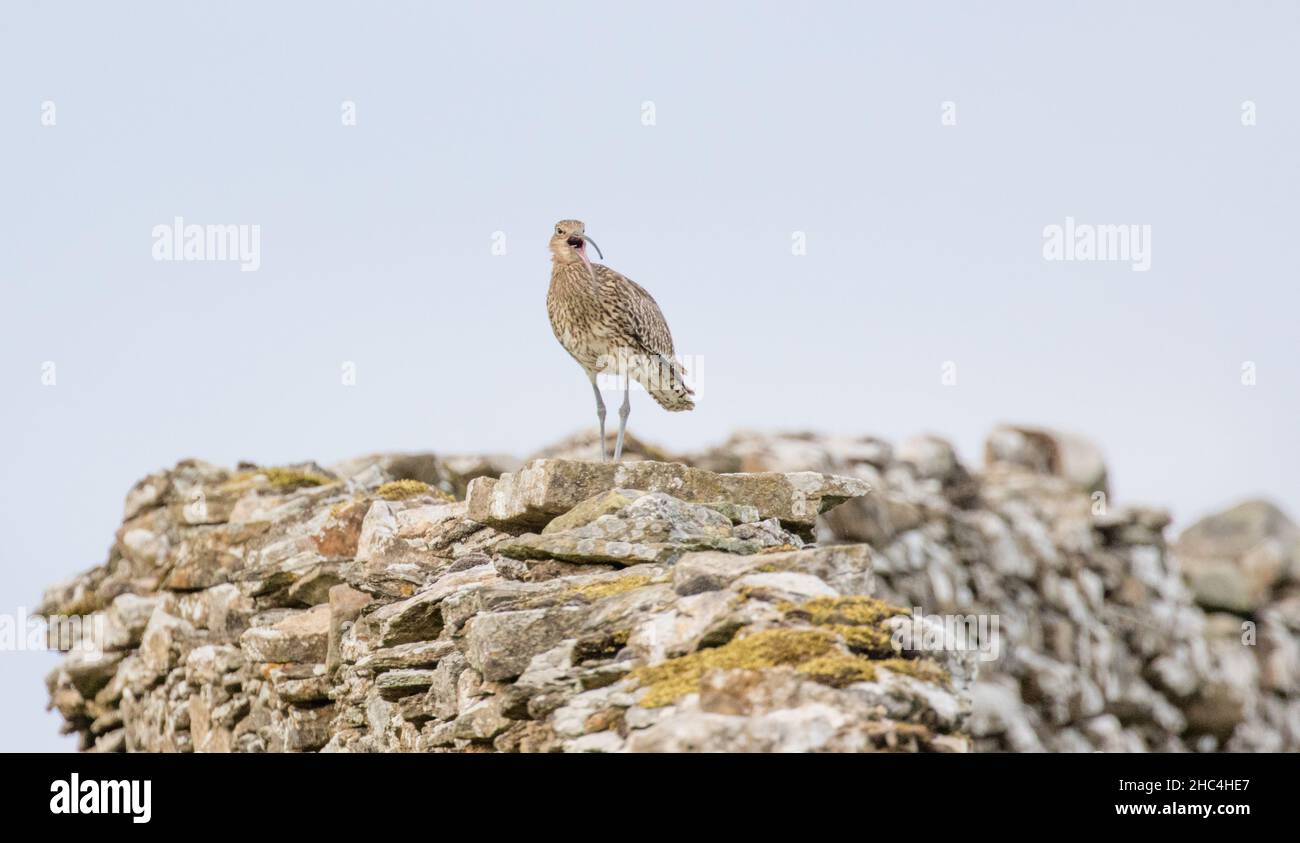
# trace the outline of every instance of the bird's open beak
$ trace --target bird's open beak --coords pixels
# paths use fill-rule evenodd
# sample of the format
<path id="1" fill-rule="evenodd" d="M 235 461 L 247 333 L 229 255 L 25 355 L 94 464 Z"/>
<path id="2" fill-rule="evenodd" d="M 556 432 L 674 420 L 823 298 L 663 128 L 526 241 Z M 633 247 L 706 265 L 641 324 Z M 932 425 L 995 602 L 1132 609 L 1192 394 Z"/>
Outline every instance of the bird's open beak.
<path id="1" fill-rule="evenodd" d="M 588 236 L 585 233 L 581 235 L 582 239 L 594 247 L 598 254 L 601 260 L 603 260 L 603 254 L 593 239 Z"/>

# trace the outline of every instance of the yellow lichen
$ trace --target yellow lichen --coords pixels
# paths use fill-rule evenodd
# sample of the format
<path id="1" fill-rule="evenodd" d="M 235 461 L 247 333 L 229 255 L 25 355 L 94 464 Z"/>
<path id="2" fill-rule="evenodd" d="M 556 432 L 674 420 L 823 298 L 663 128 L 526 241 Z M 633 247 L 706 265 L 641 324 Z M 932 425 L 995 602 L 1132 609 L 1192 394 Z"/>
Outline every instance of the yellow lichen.
<path id="1" fill-rule="evenodd" d="M 919 659 L 891 658 L 875 660 L 859 655 L 834 652 L 799 665 L 796 669 L 799 673 L 807 675 L 819 682 L 841 688 L 856 682 L 868 682 L 877 681 L 879 669 L 884 669 L 922 681 L 945 686 L 950 685 L 951 678 L 946 670 L 930 659 Z"/>
<path id="2" fill-rule="evenodd" d="M 891 656 L 896 652 L 892 645 L 892 635 L 889 629 L 878 626 L 857 626 L 845 624 L 833 624 L 823 627 L 839 635 L 849 649 L 879 658 Z"/>
<path id="3" fill-rule="evenodd" d="M 891 658 L 876 662 L 876 666 L 926 682 L 947 686 L 951 684 L 951 676 L 945 669 L 930 659 L 922 658 L 917 659 Z"/>
<path id="4" fill-rule="evenodd" d="M 319 474 L 293 469 L 278 467 L 260 468 L 255 471 L 237 475 L 231 480 L 236 480 L 243 476 L 254 476 L 259 474 L 266 477 L 270 486 L 278 490 L 292 490 L 300 488 L 322 486 L 335 482 L 328 477 Z"/>
<path id="5" fill-rule="evenodd" d="M 875 665 L 871 660 L 861 656 L 834 652 L 805 662 L 796 668 L 797 672 L 807 675 L 819 682 L 841 688 L 853 683 L 874 681 L 876 677 Z"/>
<path id="6" fill-rule="evenodd" d="M 655 665 L 640 667 L 631 672 L 631 677 L 649 690 L 638 702 L 645 707 L 661 707 L 672 703 L 684 695 L 698 691 L 701 678 L 710 669 L 754 669 L 799 665 L 829 653 L 836 645 L 835 635 L 826 631 L 815 629 L 768 629 L 740 638 L 734 638 L 723 646 L 699 651 Z"/>
<path id="7" fill-rule="evenodd" d="M 910 614 L 909 610 L 894 606 L 874 598 L 863 596 L 843 596 L 839 597 L 818 597 L 799 604 L 784 603 L 779 607 L 788 614 L 806 617 L 809 622 L 818 625 L 876 625 L 893 617 Z"/>
<path id="8" fill-rule="evenodd" d="M 648 585 L 653 581 L 652 577 L 644 575 L 627 575 L 612 580 L 598 581 L 576 586 L 572 589 L 572 593 L 577 594 L 592 602 Z"/>
<path id="9" fill-rule="evenodd" d="M 339 502 L 330 508 L 330 517 L 336 519 L 342 516 L 348 509 L 357 504 L 362 502 L 362 499 L 356 497 Z"/>
<path id="10" fill-rule="evenodd" d="M 375 495 L 382 499 L 392 501 L 403 500 L 422 495 L 428 495 L 450 503 L 454 498 L 445 492 L 419 480 L 411 479 L 402 479 L 383 484 L 376 490 Z"/>
<path id="11" fill-rule="evenodd" d="M 646 690 L 638 704 L 652 708 L 671 704 L 685 695 L 699 691 L 701 678 L 710 670 L 753 669 L 792 667 L 800 674 L 829 686 L 844 687 L 855 682 L 874 681 L 880 667 L 927 682 L 949 684 L 950 678 L 946 671 L 931 660 L 899 658 L 892 645 L 891 618 L 908 615 L 908 610 L 865 596 L 819 597 L 800 603 L 783 602 L 777 605 L 789 621 L 811 623 L 811 627 L 764 629 L 715 647 L 633 670 L 629 676 Z"/>
<path id="12" fill-rule="evenodd" d="M 894 655 L 896 651 L 892 645 L 893 631 L 887 621 L 893 617 L 909 615 L 909 611 L 873 598 L 862 596 L 844 596 L 840 597 L 819 597 L 800 603 L 783 602 L 777 606 L 790 619 L 809 622 L 833 632 L 853 651 L 881 658 Z"/>

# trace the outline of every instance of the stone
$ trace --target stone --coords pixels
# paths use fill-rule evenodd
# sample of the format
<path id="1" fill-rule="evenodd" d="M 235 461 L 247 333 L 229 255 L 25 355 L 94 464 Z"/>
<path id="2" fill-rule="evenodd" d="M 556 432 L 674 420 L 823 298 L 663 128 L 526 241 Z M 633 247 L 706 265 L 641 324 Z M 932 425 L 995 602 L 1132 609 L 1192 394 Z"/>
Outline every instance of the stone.
<path id="1" fill-rule="evenodd" d="M 141 638 L 140 653 L 144 667 L 156 674 L 163 674 L 175 667 L 188 650 L 190 645 L 199 638 L 197 631 L 187 622 L 168 613 L 159 605 L 152 613 Z"/>
<path id="2" fill-rule="evenodd" d="M 109 650 L 126 650 L 135 648 L 140 643 L 149 620 L 161 601 L 158 597 L 143 597 L 129 592 L 116 596 L 105 614 L 105 637 L 103 648 Z"/>
<path id="3" fill-rule="evenodd" d="M 327 655 L 330 618 L 330 609 L 328 605 L 322 605 L 292 615 L 269 626 L 251 628 L 240 636 L 240 647 L 248 661 L 268 663 L 303 662 L 324 662 Z"/>
<path id="4" fill-rule="evenodd" d="M 952 445 L 938 436 L 924 435 L 911 438 L 903 442 L 896 451 L 898 461 L 911 465 L 921 478 L 942 480 L 948 478 L 958 470 L 960 464 Z"/>
<path id="5" fill-rule="evenodd" d="M 290 601 L 308 606 L 312 606 L 328 603 L 330 590 L 335 586 L 343 584 L 343 578 L 329 566 L 320 566 L 296 580 L 288 589 L 288 597 Z"/>
<path id="6" fill-rule="evenodd" d="M 821 579 L 813 575 L 786 571 L 784 572 L 758 573 L 748 574 L 735 581 L 732 587 L 747 595 L 761 595 L 763 599 L 771 601 L 800 601 L 815 597 L 837 597 L 838 593 Z"/>
<path id="7" fill-rule="evenodd" d="M 511 725 L 511 721 L 503 716 L 499 710 L 500 702 L 495 698 L 488 698 L 472 705 L 457 717 L 454 723 L 453 734 L 457 739 L 481 742 L 489 741 L 501 734 Z"/>
<path id="8" fill-rule="evenodd" d="M 441 633 L 443 622 L 440 607 L 442 595 L 436 592 L 425 592 L 411 598 L 384 606 L 371 615 L 372 622 L 379 626 L 381 643 L 386 646 L 435 639 Z"/>
<path id="9" fill-rule="evenodd" d="M 729 587 L 732 582 L 753 573 L 788 571 L 809 574 L 821 580 L 838 593 L 846 595 L 867 595 L 873 593 L 872 555 L 867 545 L 839 545 L 829 547 L 741 556 L 718 552 L 689 553 L 683 556 L 673 568 L 673 587 L 679 594 L 686 595 Z"/>
<path id="10" fill-rule="evenodd" d="M 104 655 L 66 652 L 46 681 L 51 706 L 85 751 L 223 752 L 1028 751 L 1300 751 L 1300 582 L 1295 575 L 1295 527 L 1277 507 L 1259 500 L 1209 518 L 1171 541 L 1167 511 L 1106 498 L 1100 453 L 1056 432 L 1009 425 L 990 436 L 984 468 L 972 472 L 942 438 L 921 436 L 894 448 L 876 438 L 746 432 L 676 465 L 648 447 L 618 466 L 551 458 L 517 465 L 476 457 L 372 457 L 329 474 L 312 465 L 226 470 L 189 459 L 138 484 L 105 563 L 46 591 L 40 612 L 103 620 Z M 896 652 L 895 634 L 915 635 Z"/>
<path id="11" fill-rule="evenodd" d="M 284 702 L 295 705 L 311 705 L 328 700 L 331 682 L 327 673 L 317 665 L 311 671 L 305 671 L 300 669 L 276 668 L 271 671 L 271 680 L 274 691 Z"/>
<path id="12" fill-rule="evenodd" d="M 581 620 L 581 609 L 564 609 L 557 611 L 535 609 L 481 614 L 473 617 L 466 626 L 466 642 L 465 655 L 469 663 L 489 681 L 499 681 L 516 677 L 522 673 L 534 656 L 554 646 L 573 632 Z"/>
<path id="13" fill-rule="evenodd" d="M 326 666 L 331 673 L 338 668 L 341 662 L 342 635 L 373 600 L 371 596 L 346 584 L 339 584 L 331 587 L 328 593 L 329 619 Z"/>
<path id="14" fill-rule="evenodd" d="M 620 464 L 536 459 L 515 473 L 504 474 L 498 479 L 478 478 L 469 485 L 468 516 L 475 521 L 509 531 L 539 529 L 593 496 L 614 489 L 634 489 L 666 493 L 689 503 L 726 501 L 755 507 L 762 518 L 776 517 L 789 529 L 802 533 L 812 529 L 817 515 L 846 500 L 866 494 L 871 490 L 860 480 L 810 472 L 746 474 L 716 474 L 676 463 L 646 461 Z"/>
<path id="15" fill-rule="evenodd" d="M 497 549 L 501 554 L 518 559 L 556 559 L 583 564 L 606 563 L 625 565 L 671 562 L 687 551 L 716 548 L 736 553 L 754 553 L 771 546 L 786 545 L 797 537 L 781 535 L 774 525 L 774 532 L 755 531 L 749 523 L 733 527 L 731 520 L 713 508 L 685 502 L 663 493 L 646 493 L 611 511 L 614 501 L 628 501 L 625 495 L 604 495 L 585 512 L 592 515 L 598 507 L 604 513 L 577 526 L 540 535 L 528 534 L 502 542 Z M 584 502 L 575 511 L 583 510 Z"/>
<path id="16" fill-rule="evenodd" d="M 1183 532 L 1173 548 L 1198 603 L 1209 609 L 1221 609 L 1242 614 L 1253 613 L 1271 600 L 1274 589 L 1300 569 L 1300 530 L 1280 509 L 1265 501 L 1254 500 L 1244 502 L 1224 512 L 1200 520 Z"/>
<path id="17" fill-rule="evenodd" d="M 376 688 L 381 696 L 385 699 L 392 700 L 427 690 L 433 682 L 434 671 L 427 669 L 393 669 L 380 674 L 375 681 Z"/>
<path id="18" fill-rule="evenodd" d="M 1098 492 L 1108 494 L 1108 475 L 1104 459 L 1096 446 L 1084 438 L 1073 434 L 1030 427 L 1004 425 L 994 429 L 987 438 L 985 446 L 985 461 L 988 466 L 1007 465 L 1034 472 L 1063 478 L 1075 488 L 1088 493 Z"/>
<path id="19" fill-rule="evenodd" d="M 634 490 L 612 489 L 582 501 L 570 510 L 550 521 L 542 531 L 544 536 L 585 526 L 605 515 L 610 515 L 618 512 L 646 493 Z"/>

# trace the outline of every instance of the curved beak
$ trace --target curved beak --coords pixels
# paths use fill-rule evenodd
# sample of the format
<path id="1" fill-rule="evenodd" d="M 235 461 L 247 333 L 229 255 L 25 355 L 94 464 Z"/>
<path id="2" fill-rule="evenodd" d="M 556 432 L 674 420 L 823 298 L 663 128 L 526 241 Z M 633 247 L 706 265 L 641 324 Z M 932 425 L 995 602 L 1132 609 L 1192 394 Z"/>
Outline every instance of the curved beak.
<path id="1" fill-rule="evenodd" d="M 598 246 L 593 239 L 588 236 L 584 233 L 585 234 L 580 235 L 586 242 L 593 246 L 597 252 L 599 257 L 603 262 L 603 254 Z"/>

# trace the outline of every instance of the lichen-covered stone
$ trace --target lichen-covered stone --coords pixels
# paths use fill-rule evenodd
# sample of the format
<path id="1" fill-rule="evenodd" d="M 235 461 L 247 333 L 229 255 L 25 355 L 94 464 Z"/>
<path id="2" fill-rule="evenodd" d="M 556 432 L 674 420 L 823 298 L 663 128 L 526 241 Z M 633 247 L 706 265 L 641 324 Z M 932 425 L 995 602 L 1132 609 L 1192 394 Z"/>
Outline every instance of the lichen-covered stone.
<path id="1" fill-rule="evenodd" d="M 583 462 L 568 460 L 535 460 L 516 472 L 496 479 L 482 478 L 470 484 L 468 517 L 497 528 L 515 531 L 540 528 L 593 496 L 614 489 L 634 489 L 668 494 L 689 503 L 729 502 L 755 507 L 762 518 L 777 518 L 789 529 L 804 532 L 811 530 L 819 514 L 848 499 L 869 493 L 869 485 L 857 479 L 804 472 L 748 474 L 717 474 L 681 464 L 646 461 L 616 464 Z"/>
<path id="2" fill-rule="evenodd" d="M 136 485 L 106 564 L 47 591 L 40 610 L 47 615 L 91 613 L 103 621 L 103 655 L 69 652 L 47 679 L 50 702 L 87 751 L 965 751 L 1295 750 L 1300 746 L 1300 609 L 1293 527 L 1278 510 L 1257 503 L 1195 527 L 1167 552 L 1162 510 L 1108 501 L 1097 449 L 1063 435 L 1010 426 L 994 434 L 982 472 L 968 470 L 948 442 L 926 435 L 893 447 L 873 437 L 737 434 L 721 448 L 673 462 L 644 445 L 630 451 L 649 460 L 612 465 L 551 458 L 522 464 L 497 458 L 381 454 L 322 469 L 312 464 L 231 471 L 189 459 Z M 950 636 L 978 632 L 966 645 Z"/>
<path id="3" fill-rule="evenodd" d="M 619 491 L 604 494 L 578 505 L 575 509 L 551 523 L 541 535 L 528 534 L 501 542 L 496 549 L 504 555 L 519 559 L 555 559 L 586 564 L 609 563 L 624 565 L 673 562 L 685 552 L 704 549 L 720 549 L 739 554 L 755 553 L 767 548 L 803 543 L 799 537 L 785 532 L 773 522 L 767 531 L 750 524 L 733 525 L 730 519 L 713 507 L 687 503 L 664 493 L 649 493 L 632 496 Z"/>

